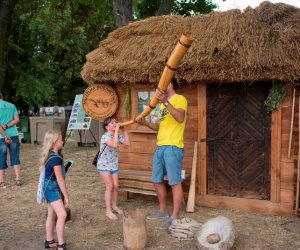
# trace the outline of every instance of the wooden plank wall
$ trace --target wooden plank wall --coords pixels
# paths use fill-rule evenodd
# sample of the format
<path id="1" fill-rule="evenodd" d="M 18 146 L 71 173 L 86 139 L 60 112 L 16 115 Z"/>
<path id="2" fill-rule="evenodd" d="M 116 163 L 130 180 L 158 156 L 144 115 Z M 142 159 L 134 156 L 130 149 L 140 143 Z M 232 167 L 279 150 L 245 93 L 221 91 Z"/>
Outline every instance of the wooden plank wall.
<path id="1" fill-rule="evenodd" d="M 295 201 L 296 169 L 297 168 L 298 140 L 298 118 L 299 114 L 298 105 L 298 92 L 296 95 L 295 107 L 294 128 L 291 155 L 288 159 L 288 150 L 292 108 L 293 87 L 287 87 L 287 95 L 281 106 L 281 111 L 277 113 L 273 113 L 272 118 L 273 125 L 277 130 L 276 134 L 272 129 L 272 140 L 278 141 L 272 144 L 280 147 L 273 151 L 280 154 L 272 155 L 273 161 L 277 165 L 272 167 L 272 173 L 275 177 L 271 185 L 271 203 L 279 205 L 280 207 L 273 208 L 268 212 L 273 213 L 278 210 L 288 213 L 294 209 Z M 122 169 L 145 170 L 151 171 L 152 167 L 152 159 L 156 144 L 156 134 L 149 130 L 139 131 L 144 129 L 140 128 L 136 124 L 126 127 L 130 131 L 131 147 L 120 147 L 119 168 Z M 183 167 L 189 174 L 191 170 L 194 142 L 198 140 L 198 115 L 199 111 L 198 102 L 198 90 L 196 85 L 187 85 L 177 93 L 182 94 L 188 99 L 188 105 L 187 121 L 184 140 L 185 142 L 185 150 L 184 165 Z M 119 97 L 120 104 L 116 115 L 121 121 L 133 119 L 136 115 L 137 105 L 137 87 L 131 86 L 131 118 L 124 118 L 122 111 L 122 106 L 127 87 L 118 87 L 116 90 Z"/>
<path id="2" fill-rule="evenodd" d="M 288 157 L 288 151 L 290 131 L 292 113 L 293 93 L 293 88 L 288 86 L 287 91 L 287 95 L 281 107 L 281 145 L 280 168 L 280 184 L 279 201 L 282 205 L 291 209 L 294 209 L 295 199 L 295 191 L 297 167 L 298 147 L 299 143 L 298 136 L 299 131 L 298 126 L 299 107 L 298 100 L 298 91 L 296 91 L 295 106 L 294 125 L 292 139 L 292 144 L 290 157 Z"/>
<path id="3" fill-rule="evenodd" d="M 131 146 L 129 147 L 120 146 L 119 151 L 119 169 L 145 170 L 152 171 L 152 159 L 156 144 L 156 133 L 135 124 L 126 127 L 130 133 Z M 194 142 L 197 141 L 198 112 L 197 99 L 197 86 L 188 85 L 178 91 L 178 93 L 184 95 L 188 102 L 187 120 L 184 139 L 185 147 L 185 152 L 183 168 L 187 173 L 191 172 L 193 154 Z M 117 87 L 116 89 L 119 99 L 119 106 L 116 115 L 118 119 L 123 121 L 132 119 L 135 117 L 137 108 L 137 88 L 133 86 L 131 90 L 131 118 L 124 118 L 122 110 L 125 95 L 126 91 L 126 87 Z M 155 88 L 150 89 L 155 91 Z"/>

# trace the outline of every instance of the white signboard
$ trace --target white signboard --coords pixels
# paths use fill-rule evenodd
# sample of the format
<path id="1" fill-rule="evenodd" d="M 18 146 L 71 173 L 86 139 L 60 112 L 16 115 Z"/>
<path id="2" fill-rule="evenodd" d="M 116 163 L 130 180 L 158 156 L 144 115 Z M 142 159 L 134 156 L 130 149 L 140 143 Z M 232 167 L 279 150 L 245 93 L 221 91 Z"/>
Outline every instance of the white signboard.
<path id="1" fill-rule="evenodd" d="M 92 118 L 86 115 L 86 114 L 82 106 L 82 99 L 83 95 L 76 95 L 75 98 L 71 114 L 68 125 L 68 130 L 89 130 L 90 128 Z"/>

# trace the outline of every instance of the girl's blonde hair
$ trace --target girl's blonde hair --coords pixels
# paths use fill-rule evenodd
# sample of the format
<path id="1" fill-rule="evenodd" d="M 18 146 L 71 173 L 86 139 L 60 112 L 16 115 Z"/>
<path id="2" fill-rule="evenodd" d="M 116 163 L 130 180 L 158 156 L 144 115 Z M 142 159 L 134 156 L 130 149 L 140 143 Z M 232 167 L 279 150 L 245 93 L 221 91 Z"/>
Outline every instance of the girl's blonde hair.
<path id="1" fill-rule="evenodd" d="M 53 148 L 54 143 L 58 140 L 61 135 L 61 132 L 50 129 L 45 133 L 43 144 L 41 152 L 41 156 L 39 162 L 39 169 L 41 170 L 44 166 L 48 158 L 48 155 L 49 153 Z"/>

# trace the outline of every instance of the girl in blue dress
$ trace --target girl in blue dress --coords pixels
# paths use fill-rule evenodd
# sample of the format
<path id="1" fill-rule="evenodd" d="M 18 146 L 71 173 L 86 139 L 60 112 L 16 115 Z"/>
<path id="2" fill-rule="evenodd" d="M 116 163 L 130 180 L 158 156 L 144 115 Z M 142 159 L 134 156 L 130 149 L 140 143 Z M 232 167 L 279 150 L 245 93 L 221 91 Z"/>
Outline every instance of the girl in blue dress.
<path id="1" fill-rule="evenodd" d="M 47 249 L 54 248 L 66 250 L 66 246 L 64 236 L 64 229 L 67 215 L 65 207 L 69 207 L 70 205 L 69 196 L 65 182 L 65 169 L 62 158 L 59 152 L 60 152 L 63 146 L 63 142 L 61 132 L 58 131 L 48 130 L 45 135 L 43 143 L 42 151 L 40 161 L 40 169 L 45 167 L 45 171 L 44 194 L 47 204 L 48 209 L 48 213 L 46 221 L 46 235 L 45 248 Z M 54 240 L 53 233 L 54 235 L 54 227 L 56 226 L 58 245 Z"/>

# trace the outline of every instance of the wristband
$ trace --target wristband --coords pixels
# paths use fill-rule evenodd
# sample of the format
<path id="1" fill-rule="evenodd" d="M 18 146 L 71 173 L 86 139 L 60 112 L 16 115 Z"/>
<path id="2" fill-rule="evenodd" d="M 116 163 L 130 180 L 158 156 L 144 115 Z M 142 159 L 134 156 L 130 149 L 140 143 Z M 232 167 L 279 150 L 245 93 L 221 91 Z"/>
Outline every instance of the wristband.
<path id="1" fill-rule="evenodd" d="M 8 126 L 8 125 L 6 124 L 5 126 L 7 130 Z"/>
<path id="2" fill-rule="evenodd" d="M 168 100 L 164 102 L 164 106 L 167 107 L 169 105 L 169 101 Z"/>

